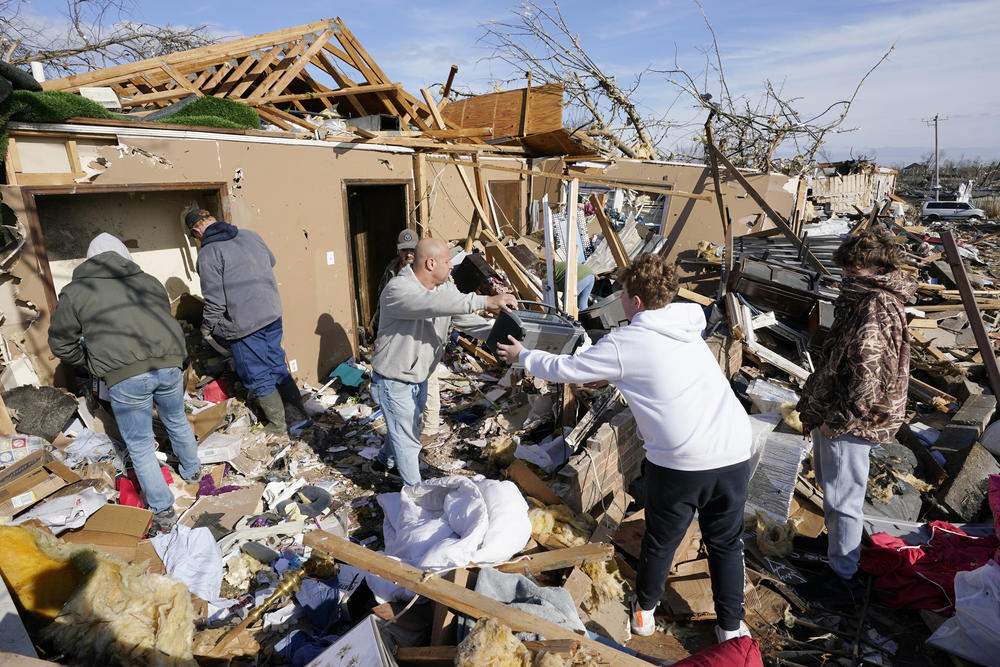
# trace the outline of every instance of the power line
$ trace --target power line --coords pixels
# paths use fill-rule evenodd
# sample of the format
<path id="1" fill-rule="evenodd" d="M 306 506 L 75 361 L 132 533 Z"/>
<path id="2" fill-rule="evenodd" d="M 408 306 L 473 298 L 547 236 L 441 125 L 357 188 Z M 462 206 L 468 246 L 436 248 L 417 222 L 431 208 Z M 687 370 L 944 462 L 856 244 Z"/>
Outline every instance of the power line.
<path id="1" fill-rule="evenodd" d="M 935 150 L 934 154 L 935 160 L 935 182 L 934 186 L 935 192 L 935 200 L 940 200 L 939 164 L 939 122 L 948 120 L 948 117 L 942 117 L 937 114 L 931 119 L 922 119 L 924 123 L 929 126 L 933 123 L 935 140 Z"/>

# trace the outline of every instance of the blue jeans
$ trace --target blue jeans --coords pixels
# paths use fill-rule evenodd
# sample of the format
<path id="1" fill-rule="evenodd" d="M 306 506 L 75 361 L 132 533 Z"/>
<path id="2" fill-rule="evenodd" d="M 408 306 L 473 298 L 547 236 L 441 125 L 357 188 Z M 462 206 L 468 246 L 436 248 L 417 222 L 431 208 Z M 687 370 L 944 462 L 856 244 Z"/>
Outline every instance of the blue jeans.
<path id="1" fill-rule="evenodd" d="M 828 558 L 831 569 L 842 579 L 851 579 L 858 569 L 863 528 L 863 506 L 866 492 L 870 462 L 869 456 L 874 443 L 852 435 L 844 435 L 834 439 L 827 438 L 818 428 L 812 431 L 814 446 L 814 472 L 824 494 L 824 518 L 828 533 Z"/>
<path id="2" fill-rule="evenodd" d="M 595 275 L 589 275 L 579 280 L 577 288 L 578 292 L 577 298 L 578 300 L 578 310 L 585 310 L 589 304 L 589 298 L 595 283 Z"/>
<path id="3" fill-rule="evenodd" d="M 277 385 L 293 381 L 287 369 L 285 361 L 285 353 L 281 345 L 282 335 L 282 317 L 272 323 L 244 337 L 230 341 L 235 371 L 251 397 L 263 397 L 275 391 Z"/>
<path id="4" fill-rule="evenodd" d="M 395 380 L 374 373 L 371 385 L 373 399 L 382 407 L 387 429 L 387 436 L 377 459 L 388 467 L 396 466 L 405 486 L 420 483 L 419 461 L 421 420 L 427 397 L 427 382 L 411 383 Z"/>
<path id="5" fill-rule="evenodd" d="M 179 471 L 182 477 L 188 479 L 195 478 L 200 469 L 196 439 L 185 414 L 183 377 L 180 368 L 173 367 L 149 371 L 121 381 L 108 388 L 114 416 L 129 453 L 135 472 L 149 508 L 157 513 L 172 507 L 174 498 L 162 475 L 155 453 L 152 425 L 152 413 L 154 403 L 160 419 L 167 429 L 172 449 L 180 462 Z"/>

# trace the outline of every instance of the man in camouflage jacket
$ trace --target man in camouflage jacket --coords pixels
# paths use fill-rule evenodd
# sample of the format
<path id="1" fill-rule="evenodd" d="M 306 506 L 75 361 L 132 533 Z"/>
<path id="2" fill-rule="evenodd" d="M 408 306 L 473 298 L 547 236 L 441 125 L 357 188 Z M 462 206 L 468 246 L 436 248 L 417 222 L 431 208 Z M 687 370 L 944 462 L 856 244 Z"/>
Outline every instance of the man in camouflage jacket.
<path id="1" fill-rule="evenodd" d="M 811 429 L 814 442 L 814 471 L 824 491 L 825 521 L 829 535 L 828 561 L 837 578 L 812 584 L 825 588 L 814 592 L 827 598 L 854 599 L 861 587 L 855 575 L 858 568 L 865 494 L 869 469 L 869 455 L 872 446 L 892 442 L 904 418 L 909 372 L 910 345 L 904 308 L 917 289 L 917 280 L 901 269 L 899 245 L 884 232 L 867 231 L 847 239 L 836 252 L 833 260 L 845 270 L 840 295 L 835 304 L 835 319 L 824 345 L 822 365 L 808 378 L 798 405 L 804 430 Z"/>

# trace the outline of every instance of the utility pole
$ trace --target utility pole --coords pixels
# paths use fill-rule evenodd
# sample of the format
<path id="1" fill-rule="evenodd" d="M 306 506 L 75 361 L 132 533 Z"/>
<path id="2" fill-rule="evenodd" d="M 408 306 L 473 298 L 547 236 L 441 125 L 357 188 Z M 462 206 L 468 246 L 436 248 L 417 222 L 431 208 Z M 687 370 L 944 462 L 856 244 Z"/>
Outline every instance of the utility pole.
<path id="1" fill-rule="evenodd" d="M 935 200 L 940 200 L 939 164 L 939 135 L 938 130 L 940 121 L 948 120 L 948 117 L 940 117 L 938 113 L 931 119 L 923 119 L 924 123 L 929 126 L 933 123 L 935 140 L 935 182 L 934 186 L 935 192 Z"/>

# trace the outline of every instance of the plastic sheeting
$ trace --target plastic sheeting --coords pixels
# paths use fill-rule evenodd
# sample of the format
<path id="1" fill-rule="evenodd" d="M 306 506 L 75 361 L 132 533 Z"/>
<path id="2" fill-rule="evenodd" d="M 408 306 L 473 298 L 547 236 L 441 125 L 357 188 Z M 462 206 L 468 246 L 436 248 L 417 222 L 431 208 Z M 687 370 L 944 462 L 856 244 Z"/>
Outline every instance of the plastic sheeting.
<path id="1" fill-rule="evenodd" d="M 528 506 L 517 487 L 512 482 L 492 480 L 478 477 L 451 476 L 428 480 L 420 484 L 406 487 L 399 493 L 383 494 L 377 497 L 385 516 L 383 531 L 386 554 L 423 569 L 437 570 L 454 567 L 463 567 L 471 563 L 494 563 L 506 561 L 524 547 L 531 535 L 531 524 L 527 514 Z M 406 600 L 413 596 L 411 592 L 372 575 L 366 577 L 370 589 L 382 600 Z"/>
<path id="2" fill-rule="evenodd" d="M 955 577 L 955 615 L 943 623 L 928 639 L 928 644 L 983 665 L 997 665 L 1000 654 L 1000 565 L 990 560 L 983 566 L 971 571 L 958 573 Z"/>
<path id="3" fill-rule="evenodd" d="M 170 533 L 154 537 L 150 541 L 161 560 L 168 575 L 184 583 L 190 591 L 202 599 L 211 602 L 218 602 L 223 574 L 223 566 L 222 553 L 209 528 L 191 528 L 176 523 Z"/>

